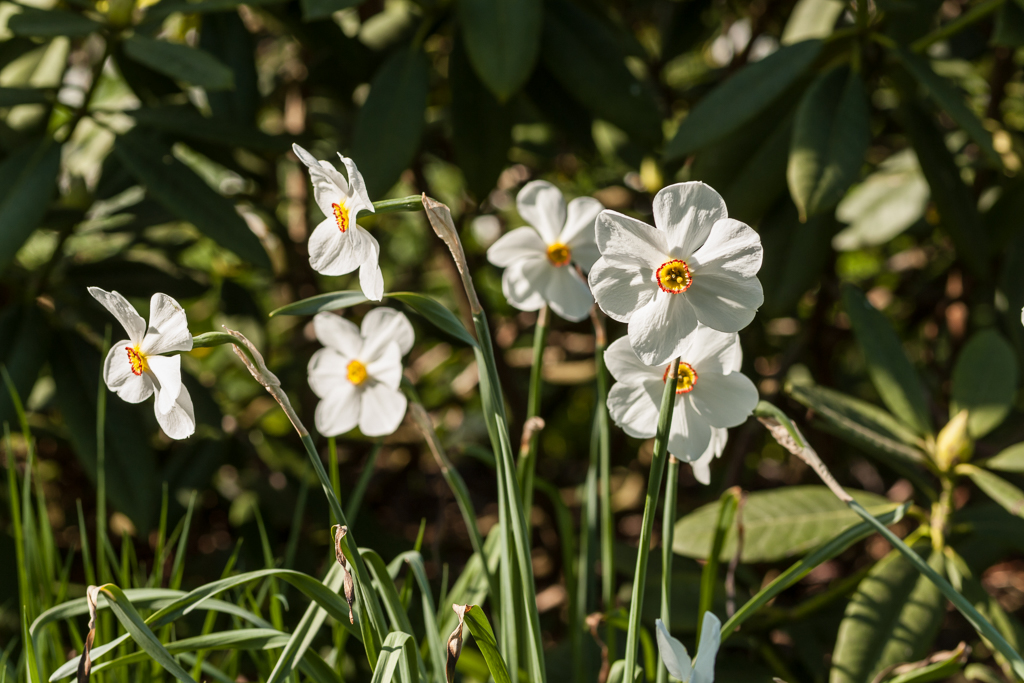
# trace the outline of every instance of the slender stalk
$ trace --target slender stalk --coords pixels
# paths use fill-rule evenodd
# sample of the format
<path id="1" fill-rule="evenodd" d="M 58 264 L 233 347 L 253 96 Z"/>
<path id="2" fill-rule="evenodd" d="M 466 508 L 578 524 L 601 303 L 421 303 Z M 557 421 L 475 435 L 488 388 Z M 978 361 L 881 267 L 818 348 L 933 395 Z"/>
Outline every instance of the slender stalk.
<path id="1" fill-rule="evenodd" d="M 526 420 L 539 416 L 543 383 L 542 375 L 543 365 L 543 355 L 549 327 L 549 308 L 545 305 L 540 310 L 536 324 L 533 345 L 533 353 L 529 387 Z M 533 430 L 523 444 L 526 448 L 520 452 L 520 459 L 518 465 L 518 476 L 523 498 L 523 506 L 527 514 L 527 520 L 529 524 L 529 513 L 532 508 L 538 437 L 539 430 Z"/>
<path id="2" fill-rule="evenodd" d="M 667 445 L 675 403 L 679 358 L 671 362 L 666 379 L 661 402 L 653 455 L 645 501 L 643 519 L 630 605 L 625 655 L 624 681 L 634 681 L 637 669 L 637 658 L 640 634 L 640 624 L 654 520 L 664 471 L 667 452 Z"/>
<path id="3" fill-rule="evenodd" d="M 584 489 L 584 497 L 581 512 L 581 522 L 578 561 L 576 611 L 572 621 L 575 627 L 571 632 L 571 641 L 573 669 L 574 673 L 573 680 L 579 683 L 593 678 L 583 658 L 583 639 L 587 615 L 595 610 L 597 602 L 597 588 L 594 571 L 597 558 L 598 544 L 598 483 L 599 449 L 598 423 L 595 415 L 591 433 L 590 458 Z"/>
<path id="4" fill-rule="evenodd" d="M 662 574 L 660 618 L 664 622 L 666 629 L 671 630 L 671 597 L 674 529 L 677 511 L 679 460 L 670 454 L 669 458 L 662 529 L 663 540 L 662 545 Z M 657 683 L 666 683 L 668 678 L 668 672 L 660 658 L 657 667 Z"/>
<path id="5" fill-rule="evenodd" d="M 96 443 L 96 453 L 97 499 L 96 503 L 97 573 L 101 584 L 112 582 L 107 556 L 105 549 L 108 543 L 107 534 L 107 511 L 106 488 L 105 459 L 105 428 L 107 397 L 107 389 L 103 375 L 101 363 L 97 400 Z M 111 341 L 111 326 L 107 324 L 100 356 L 104 359 L 109 351 Z M 105 619 L 103 625 L 107 625 Z"/>
<path id="6" fill-rule="evenodd" d="M 328 437 L 329 467 L 331 486 L 336 498 L 341 502 L 340 479 L 339 463 L 338 459 L 336 437 Z M 332 513 L 333 524 L 341 524 L 340 520 L 334 518 Z"/>
<path id="7" fill-rule="evenodd" d="M 607 337 L 602 316 L 595 306 L 590 313 L 595 331 L 596 404 L 596 428 L 598 443 L 601 551 L 602 599 L 605 612 L 611 611 L 615 605 L 614 516 L 611 503 L 610 460 L 610 432 L 607 406 L 608 380 L 604 356 L 607 345 Z M 616 652 L 617 630 L 608 622 L 605 638 L 605 642 L 613 658 Z"/>
<path id="8" fill-rule="evenodd" d="M 1005 0 L 984 0 L 945 25 L 911 44 L 911 51 L 918 53 L 923 53 L 932 45 L 950 37 L 998 10 Z"/>

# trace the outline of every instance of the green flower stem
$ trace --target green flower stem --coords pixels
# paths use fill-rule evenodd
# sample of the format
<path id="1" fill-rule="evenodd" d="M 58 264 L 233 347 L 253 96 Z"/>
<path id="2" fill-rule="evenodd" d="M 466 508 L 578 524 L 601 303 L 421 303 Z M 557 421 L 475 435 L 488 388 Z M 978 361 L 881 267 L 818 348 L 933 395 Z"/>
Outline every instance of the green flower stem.
<path id="1" fill-rule="evenodd" d="M 591 316 L 595 331 L 595 361 L 597 394 L 596 399 L 596 429 L 598 441 L 600 515 L 602 594 L 605 612 L 611 611 L 615 605 L 614 534 L 614 517 L 611 502 L 610 461 L 610 438 L 609 419 L 607 407 L 608 379 L 605 363 L 604 354 L 607 347 L 607 338 L 603 319 L 595 306 L 592 310 Z M 616 630 L 609 621 L 606 632 L 605 641 L 610 653 L 616 653 Z"/>
<path id="2" fill-rule="evenodd" d="M 423 211 L 423 206 L 421 196 L 417 195 L 385 200 L 372 203 L 375 211 L 371 212 L 365 210 L 359 211 L 358 218 L 374 215 L 397 212 L 402 212 Z"/>
<path id="3" fill-rule="evenodd" d="M 340 475 L 336 439 L 334 436 L 328 438 L 328 447 L 331 487 L 335 496 L 340 502 L 341 498 L 340 483 Z M 341 521 L 332 517 L 335 524 L 341 524 Z"/>
<path id="4" fill-rule="evenodd" d="M 545 306 L 540 310 L 536 324 L 533 345 L 533 354 L 529 388 L 526 421 L 538 416 L 540 412 L 541 396 L 543 385 L 542 373 L 543 367 L 543 353 L 546 343 L 549 326 L 549 308 Z M 524 427 L 524 441 L 522 445 L 517 471 L 520 486 L 522 490 L 523 507 L 529 521 L 529 512 L 532 507 L 538 437 L 538 430 Z"/>
<path id="5" fill-rule="evenodd" d="M 679 460 L 670 455 L 666 483 L 666 495 L 662 527 L 662 574 L 660 618 L 664 622 L 666 629 L 671 630 L 671 598 L 674 530 L 677 511 Z M 668 675 L 667 669 L 660 660 L 657 666 L 657 683 L 667 683 Z"/>
<path id="6" fill-rule="evenodd" d="M 583 640 L 585 632 L 586 616 L 596 609 L 597 601 L 597 587 L 594 573 L 597 558 L 598 544 L 598 487 L 599 447 L 598 424 L 596 416 L 591 429 L 590 458 L 585 483 L 583 504 L 580 515 L 580 536 L 577 566 L 577 595 L 575 605 L 576 612 L 571 633 L 572 660 L 574 673 L 573 680 L 577 682 L 593 679 L 588 662 L 583 659 Z"/>
<path id="7" fill-rule="evenodd" d="M 954 35 L 998 10 L 1005 0 L 984 0 L 945 25 L 911 44 L 911 50 L 916 53 L 924 53 L 931 45 L 944 40 Z"/>
<path id="8" fill-rule="evenodd" d="M 672 360 L 666 379 L 662 397 L 646 496 L 641 534 L 639 540 L 638 554 L 631 597 L 625 655 L 624 681 L 634 681 L 637 669 L 637 658 L 640 634 L 640 624 L 650 550 L 651 535 L 663 477 L 667 452 L 667 444 L 675 403 L 676 380 L 679 363 L 679 358 Z"/>
<path id="9" fill-rule="evenodd" d="M 97 565 L 97 574 L 101 584 L 112 581 L 108 560 L 105 550 L 107 543 L 107 521 L 105 459 L 105 428 L 107 397 L 107 389 L 101 368 L 97 401 L 96 444 L 96 460 L 97 492 L 96 509 Z M 111 326 L 107 324 L 105 331 L 101 357 L 106 358 L 111 342 Z"/>

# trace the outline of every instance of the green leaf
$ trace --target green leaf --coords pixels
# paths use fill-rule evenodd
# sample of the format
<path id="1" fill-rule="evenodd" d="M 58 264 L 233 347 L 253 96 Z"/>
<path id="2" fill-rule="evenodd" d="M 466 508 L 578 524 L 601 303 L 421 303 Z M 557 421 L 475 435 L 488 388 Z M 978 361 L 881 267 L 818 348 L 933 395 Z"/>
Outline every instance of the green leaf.
<path id="1" fill-rule="evenodd" d="M 657 146 L 662 140 L 661 119 L 655 97 L 649 85 L 637 79 L 627 67 L 620 40 L 614 31 L 583 9 L 565 0 L 546 1 L 542 46 L 543 63 L 570 94 L 596 117 L 607 121 L 624 131 L 637 142 L 648 147 Z"/>
<path id="2" fill-rule="evenodd" d="M 539 48 L 542 23 L 542 0 L 459 0 L 458 5 L 460 25 L 470 60 L 478 75 L 497 98 L 504 101 L 521 88 L 529 76 L 536 60 Z"/>
<path id="3" fill-rule="evenodd" d="M 329 17 L 335 12 L 351 7 L 358 6 L 364 0 L 301 0 L 301 4 L 303 13 L 303 20 L 308 22 Z"/>
<path id="4" fill-rule="evenodd" d="M 993 469 L 1006 472 L 1024 472 L 1024 442 L 1021 442 L 1005 449 L 996 455 L 980 464 L 989 469 Z"/>
<path id="5" fill-rule="evenodd" d="M 932 428 L 925 391 L 918 374 L 905 354 L 899 339 L 885 316 L 871 305 L 861 291 L 852 285 L 843 287 L 843 301 L 857 339 L 864 353 L 871 379 L 883 401 L 892 413 L 919 434 L 926 435 L 932 433 Z"/>
<path id="6" fill-rule="evenodd" d="M 912 149 L 905 149 L 891 156 L 880 164 L 879 169 L 870 175 L 844 197 L 837 207 L 836 218 L 850 225 L 837 234 L 832 243 L 836 250 L 849 251 L 884 244 L 918 222 L 924 215 L 930 194 L 928 182 L 923 174 Z"/>
<path id="7" fill-rule="evenodd" d="M 107 600 L 110 607 L 122 625 L 140 647 L 167 671 L 182 683 L 196 683 L 189 675 L 167 651 L 153 632 L 149 628 L 120 588 L 112 584 L 106 584 L 100 588 L 102 594 Z"/>
<path id="8" fill-rule="evenodd" d="M 240 146 L 253 147 L 259 142 L 287 144 L 285 136 L 267 136 L 256 129 L 256 114 L 262 103 L 255 61 L 257 38 L 247 29 L 237 10 L 227 12 L 206 14 L 203 18 L 199 46 L 220 60 L 232 70 L 235 88 L 226 92 L 208 92 L 207 96 L 213 119 L 219 122 L 227 122 L 241 129 Z"/>
<path id="9" fill-rule="evenodd" d="M 124 51 L 129 58 L 155 71 L 171 78 L 210 90 L 231 90 L 234 86 L 234 79 L 232 70 L 207 52 L 181 44 L 158 40 L 136 33 L 124 41 Z"/>
<path id="10" fill-rule="evenodd" d="M 201 232 L 254 266 L 270 269 L 270 261 L 259 240 L 235 210 L 233 202 L 219 194 L 189 168 L 175 158 L 167 147 L 150 133 L 136 128 L 116 138 L 114 150 L 121 161 L 154 199 L 183 220 L 193 223 Z"/>
<path id="11" fill-rule="evenodd" d="M 933 71 L 926 58 L 899 47 L 896 53 L 901 62 L 919 84 L 923 86 L 934 103 L 947 113 L 978 145 L 991 163 L 998 167 L 1002 167 L 1002 159 L 994 149 L 991 133 L 985 129 L 977 115 L 966 105 L 963 94 L 944 78 Z"/>
<path id="12" fill-rule="evenodd" d="M 371 683 L 390 683 L 394 678 L 396 671 L 398 671 L 400 680 L 406 683 L 416 683 L 418 679 L 418 673 L 415 661 L 415 655 L 416 649 L 415 642 L 409 634 L 397 631 L 389 634 L 382 645 L 381 654 L 373 673 Z"/>
<path id="13" fill-rule="evenodd" d="M 46 10 L 24 7 L 21 13 L 11 16 L 8 22 L 8 27 L 15 36 L 44 37 L 56 37 L 60 36 L 81 37 L 103 28 L 102 24 L 79 14 L 58 10 Z"/>
<path id="14" fill-rule="evenodd" d="M 828 37 L 833 31 L 836 23 L 845 8 L 845 3 L 840 0 L 798 0 L 791 12 L 787 21 L 780 41 L 782 45 L 788 45 L 811 39 L 822 39 Z"/>
<path id="15" fill-rule="evenodd" d="M 832 208 L 837 204 L 851 184 L 857 180 L 871 137 L 867 95 L 859 74 L 841 65 L 818 77 L 807 90 L 797 111 L 791 143 L 787 177 L 790 191 L 801 215 L 801 220 Z"/>
<path id="16" fill-rule="evenodd" d="M 145 24 L 150 25 L 162 20 L 174 13 L 193 14 L 203 14 L 235 11 L 240 5 L 259 6 L 284 3 L 287 0 L 200 0 L 193 2 L 182 0 L 177 1 L 169 0 L 164 0 L 147 8 L 145 16 Z"/>
<path id="17" fill-rule="evenodd" d="M 94 286 L 110 291 L 115 290 L 126 297 L 133 298 L 147 299 L 155 292 L 162 292 L 176 299 L 187 299 L 200 296 L 208 290 L 207 286 L 183 274 L 175 274 L 141 261 L 132 261 L 122 258 L 115 257 L 90 263 L 75 264 L 67 269 L 67 277 L 78 287 L 83 290 L 87 287 Z"/>
<path id="18" fill-rule="evenodd" d="M 397 52 L 378 69 L 371 83 L 370 92 L 357 117 L 353 137 L 352 156 L 364 177 L 369 195 L 375 197 L 385 194 L 414 159 L 422 134 L 429 84 L 430 66 L 422 51 L 411 47 Z"/>
<path id="19" fill-rule="evenodd" d="M 337 310 L 368 302 L 361 290 L 346 290 L 317 295 L 291 303 L 270 312 L 269 317 L 274 317 L 280 315 L 312 315 L 319 312 Z"/>
<path id="20" fill-rule="evenodd" d="M 471 68 L 462 41 L 456 41 L 449 60 L 449 79 L 451 87 L 452 142 L 458 162 L 470 190 L 480 199 L 485 198 L 494 187 L 500 174 L 508 163 L 508 158 L 514 114 L 512 105 L 503 105 L 485 88 Z"/>
<path id="21" fill-rule="evenodd" d="M 925 666 L 889 678 L 886 683 L 928 683 L 932 681 L 947 680 L 956 676 L 962 668 L 966 659 L 965 654 L 966 644 L 962 642 L 956 650 L 946 652 L 945 656 Z M 931 656 L 936 657 L 939 653 Z"/>
<path id="22" fill-rule="evenodd" d="M 435 300 L 420 294 L 409 292 L 394 292 L 385 295 L 389 298 L 396 299 L 409 307 L 439 329 L 455 339 L 473 347 L 478 347 L 476 340 L 454 314 Z"/>
<path id="23" fill-rule="evenodd" d="M 760 61 L 748 64 L 713 90 L 696 104 L 683 121 L 674 137 L 666 147 L 664 154 L 666 161 L 678 159 L 722 139 L 754 118 L 799 79 L 820 54 L 822 44 L 821 40 L 807 40 L 781 49 Z"/>
<path id="24" fill-rule="evenodd" d="M 228 120 L 224 118 L 209 118 L 202 115 L 192 106 L 175 105 L 166 107 L 152 108 L 144 107 L 127 112 L 137 123 L 156 130 L 172 133 L 177 137 L 218 145 L 247 148 L 259 151 L 280 152 L 289 149 L 289 143 L 285 136 L 270 136 L 238 120 Z"/>
<path id="25" fill-rule="evenodd" d="M 45 216 L 56 191 L 56 181 L 60 166 L 61 146 L 46 138 L 34 144 L 25 145 L 7 157 L 0 165 L 0 224 L 3 228 L 0 232 L 0 273 L 6 270 L 21 247 Z"/>
<path id="26" fill-rule="evenodd" d="M 761 310 L 765 316 L 771 318 L 795 315 L 799 303 L 806 292 L 814 287 L 819 280 L 832 253 L 830 243 L 839 226 L 833 215 L 825 214 L 811 217 L 805 222 L 799 221 L 797 208 L 788 197 L 777 203 L 775 207 L 765 215 L 758 228 L 763 245 L 764 257 L 759 277 L 763 282 L 772 282 L 772 286 L 764 289 L 765 302 Z"/>
<path id="27" fill-rule="evenodd" d="M 1009 47 L 1019 47 L 1024 46 L 1024 9 L 1018 3 L 1011 0 L 1002 3 L 996 16 L 995 29 L 992 36 L 991 43 L 996 46 Z"/>
<path id="28" fill-rule="evenodd" d="M 473 605 L 467 611 L 465 617 L 465 623 L 473 637 L 486 662 L 492 678 L 497 683 L 512 683 L 504 660 L 498 649 L 497 643 L 489 621 L 480 606 Z"/>
<path id="29" fill-rule="evenodd" d="M 957 465 L 957 473 L 966 475 L 986 494 L 1010 513 L 1020 517 L 1024 517 L 1024 492 L 1016 486 L 995 474 L 971 464 Z"/>
<path id="30" fill-rule="evenodd" d="M 0 107 L 8 107 L 25 104 L 45 104 L 52 100 L 52 90 L 47 89 L 29 88 L 16 88 L 0 87 Z"/>
<path id="31" fill-rule="evenodd" d="M 759 491 L 748 494 L 743 513 L 745 536 L 741 559 L 744 563 L 771 562 L 804 553 L 857 524 L 859 517 L 824 486 L 793 486 L 782 489 Z M 719 503 L 714 501 L 679 519 L 675 528 L 673 551 L 678 554 L 705 560 L 712 545 Z M 892 511 L 897 505 L 882 497 L 862 491 L 850 491 L 875 516 Z M 725 540 L 720 559 L 727 562 L 737 550 L 736 526 L 733 522 Z"/>
<path id="32" fill-rule="evenodd" d="M 5 309 L 0 317 L 0 362 L 7 368 L 15 389 L 22 400 L 27 399 L 35 384 L 40 371 L 46 360 L 50 343 L 50 328 L 42 311 L 35 304 L 27 305 L 16 304 Z M 0 423 L 7 422 L 15 424 L 16 411 L 8 391 L 4 388 L 0 393 Z"/>
<path id="33" fill-rule="evenodd" d="M 916 661 L 926 655 L 940 628 L 945 614 L 945 603 L 942 594 L 928 578 L 924 576 L 897 550 L 893 550 L 875 566 L 861 582 L 847 606 L 839 631 L 833 656 L 830 683 L 869 683 L 878 672 L 890 665 Z M 936 553 L 928 561 L 937 572 L 942 572 L 943 555 Z"/>
<path id="34" fill-rule="evenodd" d="M 968 429 L 972 439 L 980 438 L 1001 424 L 1012 407 L 1018 384 L 1018 364 L 1012 347 L 997 331 L 989 329 L 978 332 L 971 337 L 961 352 L 953 371 L 950 411 L 951 418 L 965 408 L 969 411 Z"/>

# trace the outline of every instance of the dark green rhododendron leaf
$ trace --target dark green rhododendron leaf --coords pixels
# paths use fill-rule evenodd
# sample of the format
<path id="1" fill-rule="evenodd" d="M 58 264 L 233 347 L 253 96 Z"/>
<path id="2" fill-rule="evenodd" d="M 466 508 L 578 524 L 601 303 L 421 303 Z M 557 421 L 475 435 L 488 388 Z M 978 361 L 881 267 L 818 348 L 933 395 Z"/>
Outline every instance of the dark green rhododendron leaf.
<path id="1" fill-rule="evenodd" d="M 136 33 L 124 41 L 124 51 L 129 58 L 165 76 L 210 90 L 231 90 L 234 86 L 234 79 L 232 70 L 209 53 L 186 45 L 153 39 Z"/>
<path id="2" fill-rule="evenodd" d="M 459 0 L 458 7 L 462 34 L 471 63 L 482 81 L 499 99 L 505 101 L 525 83 L 535 63 L 539 49 L 542 24 L 542 0 Z"/>
<path id="3" fill-rule="evenodd" d="M 18 251 L 45 216 L 56 192 L 56 182 L 60 166 L 61 146 L 47 137 L 37 142 L 26 144 L 8 156 L 0 165 L 0 240 L 0 273 L 10 265 Z"/>
<path id="4" fill-rule="evenodd" d="M 81 37 L 100 29 L 103 25 L 84 16 L 71 12 L 59 10 L 45 10 L 25 7 L 20 14 L 12 15 L 8 21 L 8 27 L 15 36 L 46 37 L 56 37 L 60 36 Z"/>
<path id="5" fill-rule="evenodd" d="M 951 418 L 965 408 L 969 411 L 968 428 L 972 438 L 980 438 L 1001 424 L 1012 407 L 1018 384 L 1018 363 L 1012 347 L 997 331 L 989 329 L 980 331 L 972 336 L 961 352 L 953 371 L 950 413 Z"/>

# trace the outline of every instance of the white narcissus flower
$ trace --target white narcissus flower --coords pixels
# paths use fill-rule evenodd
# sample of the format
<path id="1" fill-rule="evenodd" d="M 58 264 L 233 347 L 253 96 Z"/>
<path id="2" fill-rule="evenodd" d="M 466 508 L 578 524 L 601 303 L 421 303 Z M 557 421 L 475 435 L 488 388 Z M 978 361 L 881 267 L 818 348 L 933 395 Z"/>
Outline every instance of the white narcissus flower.
<path id="1" fill-rule="evenodd" d="M 361 328 L 340 316 L 326 312 L 318 313 L 313 320 L 316 337 L 325 347 L 315 352 L 308 365 L 308 379 L 312 390 L 321 400 L 316 409 L 315 422 L 318 431 L 325 436 L 335 436 L 346 433 L 357 426 L 364 435 L 372 437 L 388 436 L 397 429 L 406 412 L 407 400 L 399 388 L 403 372 L 402 357 L 410 351 L 414 342 L 414 332 L 411 324 L 404 314 L 390 308 L 376 308 L 364 316 Z"/>
<path id="2" fill-rule="evenodd" d="M 113 344 L 104 362 L 103 377 L 108 388 L 128 403 L 140 403 L 155 394 L 155 413 L 159 425 L 168 436 L 174 439 L 184 439 L 195 432 L 195 419 L 192 399 L 181 379 L 181 356 L 165 354 L 190 351 L 193 347 L 193 340 L 187 326 L 187 317 L 182 307 L 170 296 L 158 292 L 151 297 L 149 326 L 126 299 L 116 291 L 109 292 L 90 286 L 88 290 L 122 325 L 130 338 Z"/>
<path id="3" fill-rule="evenodd" d="M 648 365 L 661 365 L 679 356 L 687 337 L 699 323 L 723 332 L 736 332 L 748 325 L 763 302 L 762 287 L 756 276 L 762 261 L 762 246 L 758 234 L 745 224 L 729 218 L 723 199 L 712 188 L 698 181 L 667 186 L 656 194 L 653 205 L 656 228 L 620 213 L 604 210 L 597 218 L 596 235 L 601 257 L 590 272 L 589 281 L 599 307 L 613 319 L 628 323 L 629 340 L 640 359 Z"/>
<path id="4" fill-rule="evenodd" d="M 487 251 L 488 260 L 496 266 L 505 268 L 502 280 L 502 289 L 509 303 L 521 311 L 536 311 L 546 304 L 561 317 L 573 321 L 580 321 L 588 317 L 594 300 L 585 280 L 574 265 L 587 272 L 600 256 L 594 236 L 595 219 L 604 207 L 593 197 L 579 197 L 566 204 L 561 192 L 552 183 L 537 180 L 526 184 L 517 195 L 517 208 L 520 215 L 529 225 L 515 229 L 498 239 Z"/>
<path id="5" fill-rule="evenodd" d="M 714 430 L 738 426 L 746 420 L 758 402 L 758 392 L 751 380 L 741 373 L 742 352 L 737 333 L 723 333 L 700 325 L 686 339 L 681 349 L 674 409 L 668 442 L 668 452 L 680 460 L 705 466 L 724 446 L 725 435 Z M 642 363 L 631 347 L 628 338 L 622 337 L 611 344 L 605 352 L 605 364 L 617 382 L 609 393 L 607 403 L 612 420 L 631 436 L 648 439 L 656 434 L 661 399 L 671 363 L 661 366 L 650 366 Z"/>
<path id="6" fill-rule="evenodd" d="M 700 483 L 706 485 L 710 485 L 710 466 L 712 461 L 722 455 L 728 439 L 728 430 L 724 428 L 713 427 L 711 431 L 711 440 L 705 452 L 693 462 L 690 464 L 695 478 Z"/>
<path id="7" fill-rule="evenodd" d="M 685 646 L 670 634 L 661 619 L 656 619 L 656 637 L 661 658 L 670 676 L 684 683 L 713 683 L 715 662 L 721 639 L 721 622 L 711 611 L 705 611 L 703 618 L 700 640 L 696 656 L 692 661 Z"/>
<path id="8" fill-rule="evenodd" d="M 383 296 L 383 278 L 379 264 L 379 244 L 369 232 L 356 223 L 360 210 L 374 212 L 374 207 L 368 195 L 363 178 L 353 161 L 338 153 L 347 173 L 348 179 L 327 161 L 319 161 L 297 144 L 292 144 L 293 151 L 308 169 L 314 190 L 315 201 L 326 217 L 314 230 L 308 242 L 309 260 L 312 267 L 321 274 L 333 276 L 347 274 L 359 268 L 360 288 L 369 300 L 380 301 Z"/>

